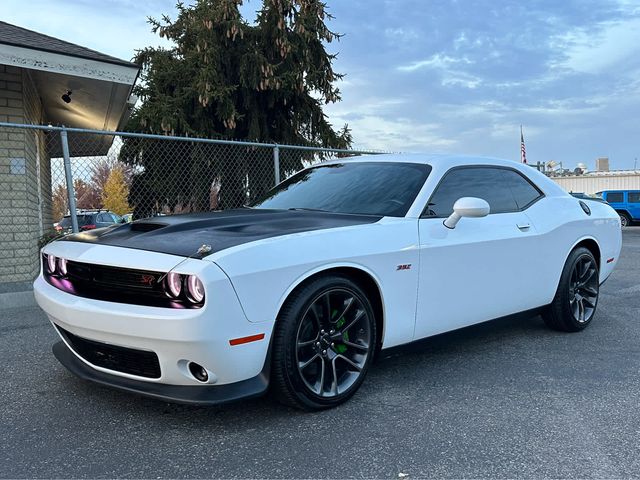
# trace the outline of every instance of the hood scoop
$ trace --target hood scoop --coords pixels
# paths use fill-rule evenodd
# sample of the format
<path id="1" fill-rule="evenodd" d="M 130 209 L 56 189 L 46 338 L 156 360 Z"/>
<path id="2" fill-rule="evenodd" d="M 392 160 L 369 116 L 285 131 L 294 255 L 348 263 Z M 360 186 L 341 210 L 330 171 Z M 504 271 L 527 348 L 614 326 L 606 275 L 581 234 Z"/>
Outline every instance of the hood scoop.
<path id="1" fill-rule="evenodd" d="M 167 224 L 162 223 L 140 222 L 133 222 L 130 227 L 131 231 L 138 232 L 148 232 L 156 230 L 167 226 Z"/>

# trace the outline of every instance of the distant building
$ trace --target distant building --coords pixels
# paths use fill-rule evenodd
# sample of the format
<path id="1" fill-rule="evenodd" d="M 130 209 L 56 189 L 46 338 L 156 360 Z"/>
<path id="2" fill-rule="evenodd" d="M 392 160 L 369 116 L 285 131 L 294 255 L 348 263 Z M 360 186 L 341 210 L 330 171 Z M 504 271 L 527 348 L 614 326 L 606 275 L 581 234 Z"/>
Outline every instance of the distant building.
<path id="1" fill-rule="evenodd" d="M 580 175 L 551 176 L 550 178 L 558 184 L 568 192 L 576 192 L 592 194 L 605 190 L 617 190 L 640 189 L 640 171 L 628 170 L 601 171 L 590 172 Z"/>
<path id="2" fill-rule="evenodd" d="M 609 158 L 607 157 L 600 157 L 596 159 L 596 171 L 601 172 L 609 172 Z"/>

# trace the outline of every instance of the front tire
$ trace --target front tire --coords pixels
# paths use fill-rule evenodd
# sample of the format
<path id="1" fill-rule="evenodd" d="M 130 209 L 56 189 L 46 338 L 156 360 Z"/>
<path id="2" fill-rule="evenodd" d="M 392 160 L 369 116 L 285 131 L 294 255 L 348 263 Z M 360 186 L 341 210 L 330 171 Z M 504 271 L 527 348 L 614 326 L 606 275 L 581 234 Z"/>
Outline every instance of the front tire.
<path id="1" fill-rule="evenodd" d="M 592 253 L 587 248 L 579 247 L 572 251 L 565 264 L 557 291 L 552 303 L 542 312 L 542 317 L 547 326 L 555 330 L 570 332 L 576 332 L 584 329 L 590 324 L 595 314 L 599 295 L 599 276 L 598 265 Z"/>
<path id="2" fill-rule="evenodd" d="M 272 391 L 281 403 L 305 410 L 316 410 L 334 407 L 346 401 L 357 391 L 364 379 L 372 360 L 376 343 L 376 327 L 373 309 L 364 291 L 347 276 L 339 275 L 317 277 L 294 292 L 285 303 L 277 319 L 274 334 L 272 374 Z"/>
<path id="3" fill-rule="evenodd" d="M 623 212 L 618 212 L 619 214 L 620 219 L 621 223 L 621 227 L 624 228 L 630 225 L 631 221 L 630 216 Z"/>

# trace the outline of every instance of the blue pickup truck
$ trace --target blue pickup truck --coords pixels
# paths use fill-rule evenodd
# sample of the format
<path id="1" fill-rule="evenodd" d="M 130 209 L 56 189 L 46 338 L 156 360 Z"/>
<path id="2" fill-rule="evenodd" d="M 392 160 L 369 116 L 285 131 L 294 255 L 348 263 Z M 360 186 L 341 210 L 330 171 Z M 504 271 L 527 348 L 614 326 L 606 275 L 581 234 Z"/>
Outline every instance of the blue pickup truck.
<path id="1" fill-rule="evenodd" d="M 634 221 L 640 221 L 640 190 L 605 190 L 596 194 L 603 198 L 613 208 L 618 212 L 623 228 L 629 225 Z"/>

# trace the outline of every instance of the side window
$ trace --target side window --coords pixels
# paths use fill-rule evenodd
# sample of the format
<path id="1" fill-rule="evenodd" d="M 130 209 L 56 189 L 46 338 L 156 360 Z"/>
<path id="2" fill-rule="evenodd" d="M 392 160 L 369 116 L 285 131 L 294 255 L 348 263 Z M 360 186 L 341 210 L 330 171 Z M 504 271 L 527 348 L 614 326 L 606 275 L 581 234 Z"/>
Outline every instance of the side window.
<path id="1" fill-rule="evenodd" d="M 628 195 L 628 202 L 631 203 L 640 203 L 640 192 L 629 192 Z"/>
<path id="2" fill-rule="evenodd" d="M 623 201 L 623 193 L 621 192 L 609 192 L 606 197 L 606 201 L 610 203 L 622 203 Z"/>
<path id="3" fill-rule="evenodd" d="M 118 223 L 119 223 L 122 221 L 122 217 L 114 213 L 111 213 L 109 214 L 113 221 L 113 222 Z"/>
<path id="4" fill-rule="evenodd" d="M 517 205 L 520 210 L 524 209 L 542 196 L 541 192 L 527 180 L 523 176 L 512 170 L 503 170 L 507 182 L 510 188 Z"/>
<path id="5" fill-rule="evenodd" d="M 505 213 L 519 210 L 513 195 L 511 184 L 504 173 L 508 170 L 488 167 L 464 167 L 466 168 L 455 169 L 447 173 L 430 199 L 426 212 L 427 216 L 445 217 L 453 213 L 453 205 L 460 197 L 477 197 L 485 200 L 490 204 L 490 213 Z"/>
<path id="6" fill-rule="evenodd" d="M 97 216 L 97 221 L 103 223 L 109 223 L 112 221 L 108 214 L 107 214 L 102 213 Z"/>

